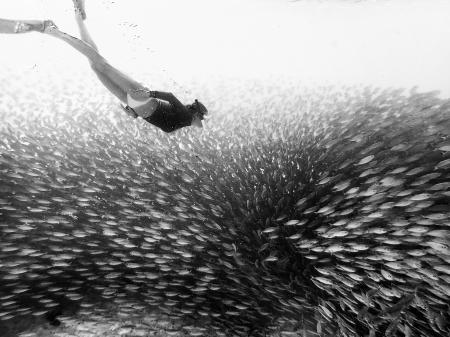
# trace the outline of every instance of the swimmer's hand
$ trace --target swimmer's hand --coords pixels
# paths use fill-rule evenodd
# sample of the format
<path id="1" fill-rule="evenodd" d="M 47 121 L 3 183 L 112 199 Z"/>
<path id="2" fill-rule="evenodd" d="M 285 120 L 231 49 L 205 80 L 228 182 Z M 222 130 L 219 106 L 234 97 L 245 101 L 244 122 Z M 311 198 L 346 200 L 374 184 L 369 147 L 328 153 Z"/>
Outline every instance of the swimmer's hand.
<path id="1" fill-rule="evenodd" d="M 127 106 L 121 104 L 122 109 L 130 116 L 137 119 L 138 115 L 131 107 Z"/>

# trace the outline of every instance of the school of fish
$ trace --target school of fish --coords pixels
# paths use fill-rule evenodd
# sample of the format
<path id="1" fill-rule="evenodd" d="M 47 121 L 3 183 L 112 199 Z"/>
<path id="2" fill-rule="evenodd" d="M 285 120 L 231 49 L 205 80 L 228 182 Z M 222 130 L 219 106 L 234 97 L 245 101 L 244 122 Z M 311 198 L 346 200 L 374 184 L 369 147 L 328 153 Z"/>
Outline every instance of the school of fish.
<path id="1" fill-rule="evenodd" d="M 0 329 L 2 336 L 35 337 L 44 326 L 47 336 L 392 336 L 449 336 L 450 330 L 450 102 L 432 93 L 361 87 L 301 89 L 293 83 L 283 85 L 254 82 L 197 88 L 211 112 L 211 119 L 203 132 L 190 128 L 168 135 L 139 119 L 129 119 L 96 81 L 77 78 L 62 82 L 60 74 L 48 75 L 48 81 L 18 85 L 26 79 L 0 83 Z"/>

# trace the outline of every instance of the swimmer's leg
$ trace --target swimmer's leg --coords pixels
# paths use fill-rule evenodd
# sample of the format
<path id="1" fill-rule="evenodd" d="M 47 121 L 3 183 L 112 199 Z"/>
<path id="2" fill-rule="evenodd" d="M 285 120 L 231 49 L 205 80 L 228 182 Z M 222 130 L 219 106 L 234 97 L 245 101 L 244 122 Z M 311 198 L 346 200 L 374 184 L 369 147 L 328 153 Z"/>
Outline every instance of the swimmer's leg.
<path id="1" fill-rule="evenodd" d="M 90 35 L 84 22 L 86 18 L 86 13 L 84 4 L 84 0 L 73 0 L 74 5 L 75 9 L 75 19 L 76 19 L 80 34 L 82 40 L 98 51 L 98 49 L 95 43 Z"/>
<path id="2" fill-rule="evenodd" d="M 84 20 L 86 19 L 85 3 L 85 0 L 72 0 L 74 4 L 76 15 L 79 15 L 83 21 Z"/>
<path id="3" fill-rule="evenodd" d="M 64 41 L 76 49 L 88 58 L 92 68 L 102 83 L 117 97 L 124 103 L 128 103 L 127 96 L 128 93 L 149 91 L 138 82 L 132 79 L 115 68 L 110 65 L 99 53 L 99 52 L 87 43 L 61 31 L 51 22 L 47 22 L 44 33 L 60 39 Z"/>
<path id="4" fill-rule="evenodd" d="M 26 33 L 34 31 L 43 32 L 45 24 L 44 21 L 32 20 L 12 20 L 0 19 L 0 33 L 13 34 Z"/>
<path id="5" fill-rule="evenodd" d="M 111 67 L 111 68 L 100 70 L 97 66 L 91 65 L 94 71 L 100 79 L 107 87 L 111 87 L 114 83 L 120 86 L 126 85 L 125 86 L 132 89 L 127 91 L 127 104 L 138 111 L 146 111 L 146 114 L 151 113 L 156 106 L 156 101 L 149 98 L 149 91 L 140 84 L 136 85 L 136 83 L 130 86 L 130 83 L 123 83 L 125 82 L 135 82 L 126 75 Z M 73 0 L 75 11 L 75 18 L 79 29 L 80 35 L 82 40 L 98 51 L 98 47 L 93 40 L 85 24 L 86 15 L 85 4 L 85 0 Z M 107 81 L 109 84 L 105 84 Z"/>
<path id="6" fill-rule="evenodd" d="M 106 60 L 99 54 L 97 50 L 93 48 L 87 43 L 59 30 L 55 24 L 51 21 L 45 21 L 45 26 L 43 32 L 44 33 L 60 39 L 64 41 L 70 45 L 81 53 L 86 56 L 91 63 L 106 63 Z"/>

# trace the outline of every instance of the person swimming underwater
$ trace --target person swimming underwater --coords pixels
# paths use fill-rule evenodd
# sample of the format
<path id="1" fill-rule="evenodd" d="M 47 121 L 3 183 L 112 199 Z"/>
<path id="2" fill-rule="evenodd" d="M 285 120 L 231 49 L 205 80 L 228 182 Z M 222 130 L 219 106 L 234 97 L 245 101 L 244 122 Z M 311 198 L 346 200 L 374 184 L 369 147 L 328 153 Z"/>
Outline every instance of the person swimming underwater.
<path id="1" fill-rule="evenodd" d="M 203 127 L 202 123 L 208 111 L 204 105 L 196 99 L 192 104 L 183 105 L 171 92 L 152 91 L 123 73 L 109 64 L 103 56 L 101 56 L 95 43 L 91 37 L 84 22 L 86 19 L 85 0 L 72 0 L 74 4 L 76 21 L 80 32 L 81 40 L 59 30 L 52 20 L 41 21 L 33 20 L 12 20 L 0 19 L 0 33 L 6 33 L 15 34 L 35 31 L 47 34 L 63 40 L 87 57 L 93 70 L 103 85 L 123 103 L 122 108 L 126 113 L 135 118 L 139 116 L 148 122 L 160 128 L 165 132 L 171 132 L 187 126 Z"/>

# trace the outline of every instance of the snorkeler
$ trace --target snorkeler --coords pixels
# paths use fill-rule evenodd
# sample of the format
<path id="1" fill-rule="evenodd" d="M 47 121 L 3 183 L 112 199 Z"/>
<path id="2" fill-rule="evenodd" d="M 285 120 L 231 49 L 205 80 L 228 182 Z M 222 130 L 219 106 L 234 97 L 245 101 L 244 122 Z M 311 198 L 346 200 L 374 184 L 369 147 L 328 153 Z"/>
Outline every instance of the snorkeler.
<path id="1" fill-rule="evenodd" d="M 44 33 L 58 38 L 66 42 L 87 57 L 94 72 L 107 89 L 127 105 L 122 105 L 123 110 L 135 118 L 139 116 L 166 132 L 171 132 L 186 126 L 193 126 L 202 127 L 202 121 L 208 112 L 205 106 L 196 99 L 192 104 L 184 105 L 170 92 L 151 91 L 112 66 L 99 54 L 98 50 L 85 25 L 86 14 L 83 0 L 73 0 L 75 8 L 75 15 L 80 33 L 81 40 L 59 30 L 55 24 L 49 20 L 44 21 L 28 20 L 10 20 L 0 19 L 0 33 L 9 33 L 13 34 L 30 32 L 34 31 Z"/>

